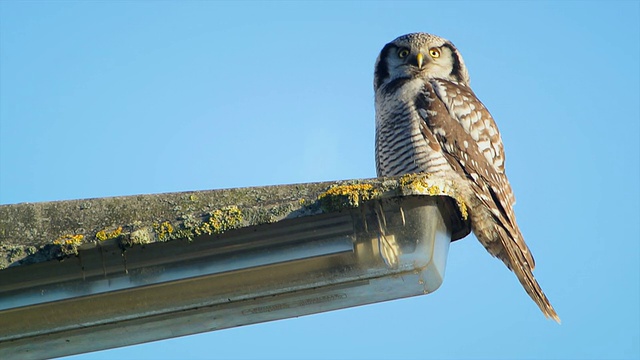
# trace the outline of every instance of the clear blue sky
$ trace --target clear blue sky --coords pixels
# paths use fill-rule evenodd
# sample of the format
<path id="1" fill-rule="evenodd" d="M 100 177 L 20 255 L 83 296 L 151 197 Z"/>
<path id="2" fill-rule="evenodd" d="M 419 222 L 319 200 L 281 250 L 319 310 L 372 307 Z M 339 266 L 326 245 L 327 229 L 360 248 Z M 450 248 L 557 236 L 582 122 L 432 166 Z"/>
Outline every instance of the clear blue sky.
<path id="1" fill-rule="evenodd" d="M 444 286 L 430 295 L 83 355 L 77 359 L 279 359 L 558 358 L 640 358 L 640 238 L 640 6 L 638 1 L 583 2 L 303 2 L 2 1 L 0 5 L 0 200 L 1 204 L 375 177 L 374 154 L 373 64 L 382 46 L 400 34 L 418 31 L 430 32 L 452 40 L 462 52 L 471 74 L 471 85 L 499 123 L 507 153 L 507 171 L 516 194 L 518 221 L 538 263 L 535 273 L 563 321 L 562 326 L 546 320 L 503 264 L 489 256 L 472 236 L 451 245 Z"/>

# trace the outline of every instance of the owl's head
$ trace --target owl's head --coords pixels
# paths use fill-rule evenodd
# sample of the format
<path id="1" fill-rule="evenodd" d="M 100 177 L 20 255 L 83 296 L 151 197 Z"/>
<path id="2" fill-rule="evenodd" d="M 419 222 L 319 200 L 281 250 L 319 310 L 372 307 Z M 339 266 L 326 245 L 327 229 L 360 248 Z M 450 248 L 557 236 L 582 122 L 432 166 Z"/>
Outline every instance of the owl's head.
<path id="1" fill-rule="evenodd" d="M 469 86 L 469 76 L 462 57 L 454 45 L 448 40 L 426 33 L 411 33 L 397 38 L 384 46 L 376 62 L 374 78 L 374 88 L 377 92 L 380 87 L 397 79 L 407 79 L 416 77 L 444 79 L 458 82 L 462 85 Z"/>

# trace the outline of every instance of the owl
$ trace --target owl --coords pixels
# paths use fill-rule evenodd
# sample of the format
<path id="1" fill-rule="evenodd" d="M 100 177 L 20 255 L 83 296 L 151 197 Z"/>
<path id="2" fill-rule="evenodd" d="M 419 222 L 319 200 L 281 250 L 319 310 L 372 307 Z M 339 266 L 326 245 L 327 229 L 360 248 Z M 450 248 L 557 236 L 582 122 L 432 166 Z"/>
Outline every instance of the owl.
<path id="1" fill-rule="evenodd" d="M 409 173 L 427 172 L 434 176 L 452 179 L 467 206 L 473 232 L 490 254 L 502 260 L 507 267 L 513 271 L 528 294 L 546 316 L 560 322 L 559 317 L 533 275 L 534 259 L 517 225 L 513 208 L 515 198 L 505 172 L 505 156 L 500 134 L 493 118 L 471 89 L 469 75 L 461 54 L 450 41 L 427 33 L 412 33 L 397 38 L 383 47 L 376 61 L 374 76 L 376 126 L 376 166 L 378 176 L 396 176 Z"/>

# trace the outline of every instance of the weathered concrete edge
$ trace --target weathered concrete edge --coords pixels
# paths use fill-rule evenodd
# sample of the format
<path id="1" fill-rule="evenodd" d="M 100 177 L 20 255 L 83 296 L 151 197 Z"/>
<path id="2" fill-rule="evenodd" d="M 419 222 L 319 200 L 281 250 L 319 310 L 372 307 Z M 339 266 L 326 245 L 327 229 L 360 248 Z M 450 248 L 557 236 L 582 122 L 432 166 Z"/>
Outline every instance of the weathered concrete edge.
<path id="1" fill-rule="evenodd" d="M 424 174 L 390 178 L 362 179 L 300 184 L 171 193 L 20 204 L 0 205 L 0 270 L 8 267 L 40 262 L 77 254 L 78 249 L 94 246 L 97 241 L 116 241 L 124 248 L 141 244 L 192 238 L 204 234 L 220 234 L 233 229 L 276 222 L 285 219 L 314 215 L 359 206 L 361 202 L 388 197 L 415 195 L 448 196 L 456 200 L 460 216 L 466 221 L 466 207 L 457 194 L 454 183 L 448 179 L 436 179 Z"/>

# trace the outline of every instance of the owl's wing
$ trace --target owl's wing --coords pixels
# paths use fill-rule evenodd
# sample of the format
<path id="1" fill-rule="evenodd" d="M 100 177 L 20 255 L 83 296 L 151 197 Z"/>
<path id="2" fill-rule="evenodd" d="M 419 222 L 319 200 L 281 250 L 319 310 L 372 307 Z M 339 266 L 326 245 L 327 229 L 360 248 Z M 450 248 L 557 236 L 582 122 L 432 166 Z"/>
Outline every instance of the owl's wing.
<path id="1" fill-rule="evenodd" d="M 481 101 L 479 101 L 471 89 L 465 86 L 461 86 L 453 82 L 433 79 L 431 83 L 436 94 L 441 101 L 443 101 L 449 112 L 456 121 L 458 121 L 467 134 L 469 134 L 476 144 L 478 148 L 488 162 L 492 164 L 498 174 L 505 175 L 505 155 L 502 140 L 496 124 L 492 116 Z M 515 197 L 510 185 L 507 180 L 504 192 L 510 197 L 512 205 L 515 205 Z"/>
<path id="2" fill-rule="evenodd" d="M 504 150 L 497 127 L 491 115 L 470 89 L 443 80 L 432 80 L 425 85 L 424 91 L 419 94 L 416 103 L 420 116 L 424 120 L 422 133 L 431 147 L 438 146 L 453 169 L 467 179 L 477 198 L 484 203 L 491 212 L 497 223 L 501 225 L 508 235 L 503 241 L 513 242 L 532 270 L 535 266 L 534 260 L 517 226 L 513 209 L 514 199 L 512 190 L 504 171 Z M 510 247 L 508 243 L 503 247 L 494 248 L 494 255 L 499 257 L 510 267 L 510 257 L 506 253 Z"/>

